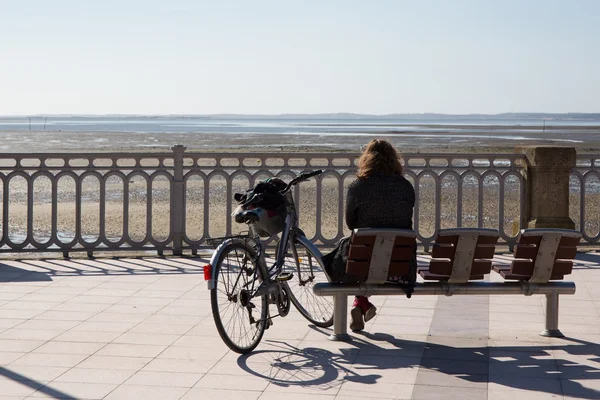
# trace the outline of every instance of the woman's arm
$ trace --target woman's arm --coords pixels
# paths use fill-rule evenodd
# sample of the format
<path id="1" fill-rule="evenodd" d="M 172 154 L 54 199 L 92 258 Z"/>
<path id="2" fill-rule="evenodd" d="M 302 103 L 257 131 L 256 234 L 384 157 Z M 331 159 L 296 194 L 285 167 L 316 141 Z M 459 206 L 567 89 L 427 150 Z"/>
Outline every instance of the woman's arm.
<path id="1" fill-rule="evenodd" d="M 356 213 L 357 209 L 356 204 L 356 197 L 354 187 L 355 186 L 351 184 L 348 188 L 346 199 L 345 218 L 346 224 L 349 229 L 352 230 L 355 228 L 356 220 Z"/>

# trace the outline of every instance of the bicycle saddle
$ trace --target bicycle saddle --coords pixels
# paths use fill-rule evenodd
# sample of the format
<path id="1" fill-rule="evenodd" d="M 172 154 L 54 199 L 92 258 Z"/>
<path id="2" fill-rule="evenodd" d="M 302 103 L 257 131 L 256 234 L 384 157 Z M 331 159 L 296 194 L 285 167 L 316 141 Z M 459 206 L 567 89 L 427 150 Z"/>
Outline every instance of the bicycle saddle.
<path id="1" fill-rule="evenodd" d="M 245 210 L 235 215 L 235 221 L 238 223 L 255 222 L 259 220 L 259 215 L 257 211 L 255 210 Z"/>

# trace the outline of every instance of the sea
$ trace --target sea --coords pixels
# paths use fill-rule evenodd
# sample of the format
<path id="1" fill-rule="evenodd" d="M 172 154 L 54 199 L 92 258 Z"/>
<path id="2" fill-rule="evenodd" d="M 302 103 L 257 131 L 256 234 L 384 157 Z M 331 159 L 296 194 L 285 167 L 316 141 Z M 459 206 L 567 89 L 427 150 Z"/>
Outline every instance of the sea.
<path id="1" fill-rule="evenodd" d="M 398 117 L 352 116 L 161 116 L 40 116 L 0 117 L 0 131 L 5 139 L 17 140 L 17 136 L 25 139 L 29 131 L 38 135 L 27 140 L 35 143 L 43 132 L 53 132 L 52 140 L 62 140 L 55 135 L 62 133 L 102 133 L 100 140 L 110 141 L 110 133 L 133 133 L 137 141 L 145 134 L 158 142 L 157 136 L 164 140 L 171 134 L 190 134 L 212 136 L 213 141 L 219 139 L 229 141 L 251 137 L 262 137 L 271 141 L 281 139 L 281 145 L 300 144 L 304 141 L 309 144 L 335 147 L 343 141 L 363 142 L 370 137 L 381 136 L 385 137 L 394 136 L 397 144 L 409 146 L 421 142 L 434 146 L 445 143 L 456 146 L 474 144 L 479 146 L 492 145 L 511 146 L 518 143 L 549 143 L 571 145 L 600 144 L 600 114 L 590 114 L 591 117 L 578 119 L 517 117 L 496 118 L 487 116 L 467 117 L 452 116 L 431 118 L 419 117 L 402 118 Z M 215 147 L 218 143 L 207 142 L 207 147 Z M 153 142 L 139 146 L 155 146 Z"/>

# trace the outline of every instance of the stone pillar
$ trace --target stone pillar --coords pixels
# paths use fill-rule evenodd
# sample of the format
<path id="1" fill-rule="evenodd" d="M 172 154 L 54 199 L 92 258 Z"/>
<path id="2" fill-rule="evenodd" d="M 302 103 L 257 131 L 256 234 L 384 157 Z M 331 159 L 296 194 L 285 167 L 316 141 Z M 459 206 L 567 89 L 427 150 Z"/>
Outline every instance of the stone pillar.
<path id="1" fill-rule="evenodd" d="M 569 177 L 571 169 L 576 166 L 576 148 L 568 147 L 538 146 L 516 147 L 514 153 L 521 153 L 526 155 L 528 161 L 527 172 L 527 217 L 526 228 L 552 228 L 575 229 L 575 223 L 569 218 Z"/>

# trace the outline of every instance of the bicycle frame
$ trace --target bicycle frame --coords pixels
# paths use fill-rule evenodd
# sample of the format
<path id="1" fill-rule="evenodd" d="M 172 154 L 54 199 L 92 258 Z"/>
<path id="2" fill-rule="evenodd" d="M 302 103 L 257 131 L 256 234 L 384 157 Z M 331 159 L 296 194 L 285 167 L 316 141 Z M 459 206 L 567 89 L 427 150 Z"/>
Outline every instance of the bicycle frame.
<path id="1" fill-rule="evenodd" d="M 288 244 L 297 239 L 316 256 L 315 258 L 319 265 L 324 271 L 324 265 L 321 258 L 322 254 L 314 244 L 302 233 L 298 234 L 298 220 L 294 205 L 290 203 L 287 207 L 284 228 L 282 232 L 280 241 L 276 251 L 275 263 L 269 268 L 267 268 L 263 244 L 256 228 L 251 224 L 249 224 L 249 238 L 256 244 L 258 257 L 257 266 L 263 270 L 263 276 L 268 276 L 270 281 L 281 272 L 285 261 L 285 256 Z M 213 254 L 210 261 L 210 265 L 215 265 L 225 248 L 236 240 L 240 240 L 239 237 L 232 237 L 223 241 L 217 248 Z M 208 289 L 212 290 L 215 285 L 216 273 L 215 269 L 211 269 L 211 278 L 207 282 Z M 298 269 L 297 274 L 301 273 Z"/>

